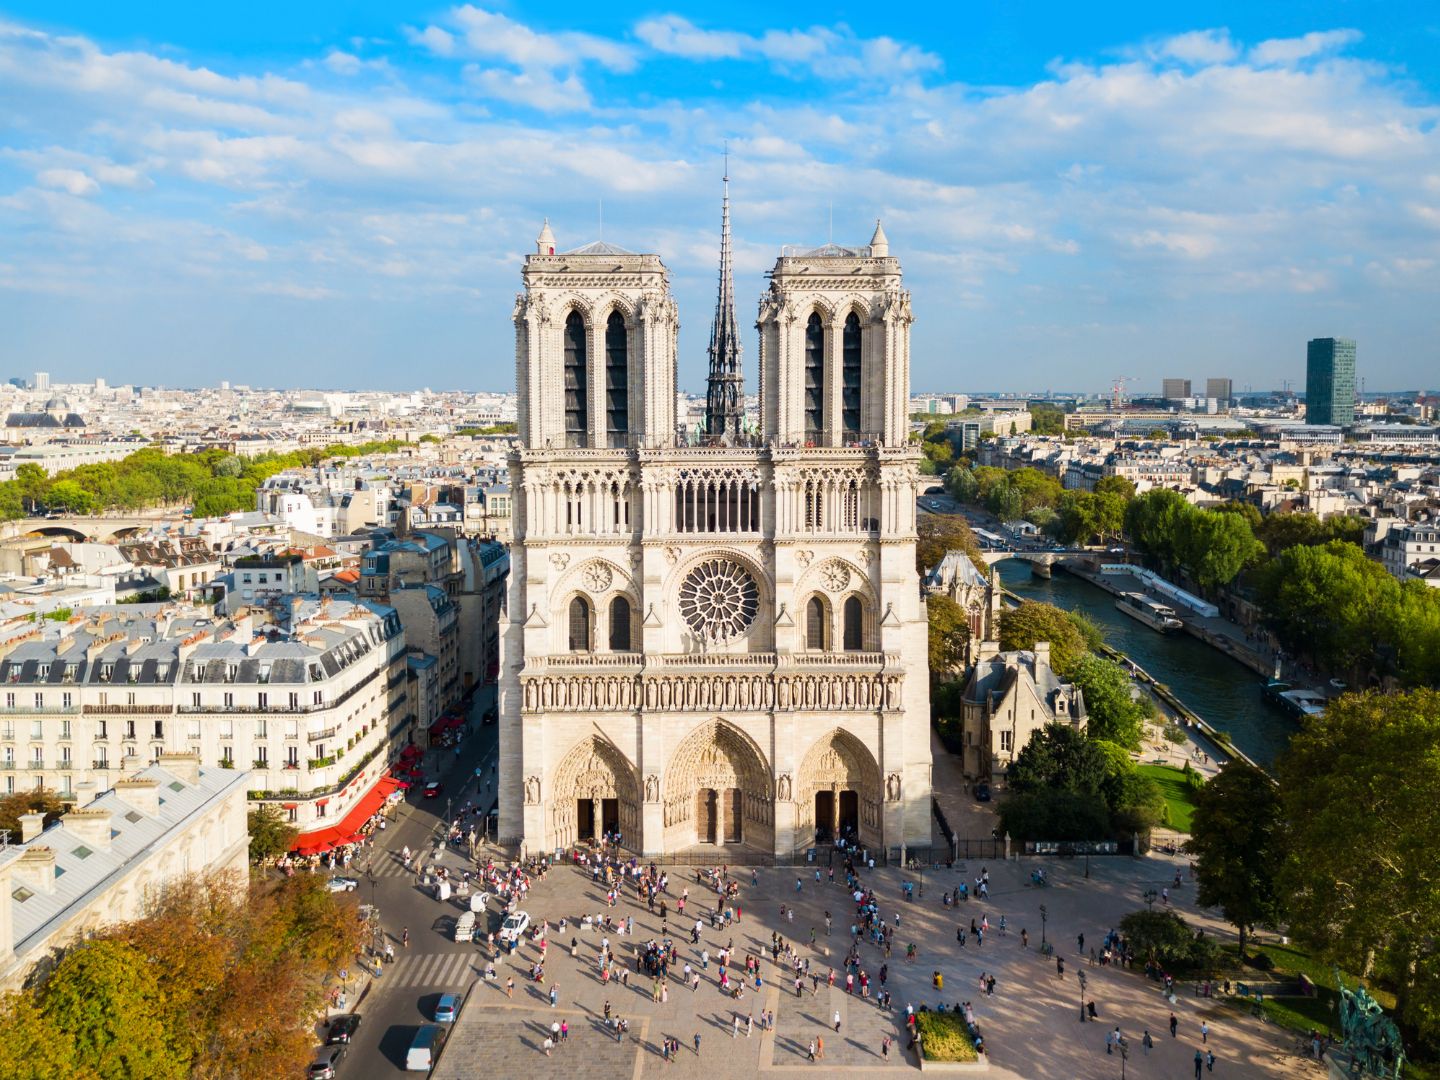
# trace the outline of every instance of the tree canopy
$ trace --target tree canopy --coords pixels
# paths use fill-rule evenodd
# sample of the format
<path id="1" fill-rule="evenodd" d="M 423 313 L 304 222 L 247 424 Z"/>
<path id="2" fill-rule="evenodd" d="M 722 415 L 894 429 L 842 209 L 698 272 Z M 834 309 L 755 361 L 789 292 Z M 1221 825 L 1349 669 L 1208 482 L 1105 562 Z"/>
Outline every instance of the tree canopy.
<path id="1" fill-rule="evenodd" d="M 917 571 L 922 574 L 938 565 L 945 555 L 952 550 L 966 551 L 977 568 L 988 575 L 988 569 L 974 534 L 965 519 L 956 515 L 920 514 L 917 521 L 918 540 L 916 546 Z"/>
<path id="2" fill-rule="evenodd" d="M 1128 750 L 1138 749 L 1142 738 L 1145 709 L 1131 696 L 1131 685 L 1128 673 L 1112 660 L 1091 654 L 1080 657 L 1069 677 L 1082 691 L 1087 713 L 1087 727 L 1091 738 L 1112 742 Z"/>
<path id="3" fill-rule="evenodd" d="M 1240 954 L 1243 960 L 1248 932 L 1255 926 L 1274 923 L 1279 913 L 1275 876 L 1279 859 L 1280 793 L 1273 780 L 1259 769 L 1238 759 L 1225 764 L 1215 777 L 1194 791 L 1195 807 L 1186 849 L 1195 858 L 1198 874 L 1198 903 L 1205 907 L 1217 906 L 1238 930 Z"/>
<path id="4" fill-rule="evenodd" d="M 1069 614 L 1054 605 L 1031 601 L 1016 608 L 1002 611 L 1000 617 L 1000 646 L 1005 651 L 1033 649 L 1037 642 L 1050 642 L 1051 668 L 1063 678 L 1069 678 L 1088 648 L 1084 635 Z"/>
<path id="5" fill-rule="evenodd" d="M 1125 511 L 1125 529 L 1134 544 L 1164 565 L 1183 569 L 1203 587 L 1209 588 L 1229 584 L 1246 568 L 1258 562 L 1264 553 L 1264 546 L 1256 539 L 1247 516 L 1220 510 L 1205 510 L 1194 507 L 1180 493 L 1166 489 L 1155 489 L 1133 499 Z"/>
<path id="6" fill-rule="evenodd" d="M 1425 1038 L 1440 1038 L 1440 901 L 1440 847 L 1435 843 L 1440 821 L 1440 693 L 1427 689 L 1394 694 L 1350 694 L 1331 703 L 1323 715 L 1309 719 L 1279 761 L 1283 855 L 1278 887 L 1292 934 L 1347 970 L 1378 976 L 1397 988 L 1397 1007 L 1403 1021 Z"/>

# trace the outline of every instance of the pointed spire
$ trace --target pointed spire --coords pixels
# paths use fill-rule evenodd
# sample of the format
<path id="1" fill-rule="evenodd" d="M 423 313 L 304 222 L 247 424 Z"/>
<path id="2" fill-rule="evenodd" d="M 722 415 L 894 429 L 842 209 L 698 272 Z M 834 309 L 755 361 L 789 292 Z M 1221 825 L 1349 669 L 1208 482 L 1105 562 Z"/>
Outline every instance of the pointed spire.
<path id="1" fill-rule="evenodd" d="M 733 282 L 728 186 L 728 149 L 727 145 L 722 183 L 722 218 L 719 290 L 709 349 L 709 369 L 705 428 L 708 435 L 732 441 L 741 435 L 743 422 L 743 376 L 740 359 L 741 347 L 734 309 Z"/>
<path id="2" fill-rule="evenodd" d="M 548 221 L 548 217 L 546 217 L 541 231 L 536 241 L 538 254 L 545 255 L 555 255 L 555 238 Z"/>
<path id="3" fill-rule="evenodd" d="M 870 242 L 870 253 L 872 257 L 879 258 L 888 257 L 889 253 L 888 239 L 878 218 L 875 229 Z"/>

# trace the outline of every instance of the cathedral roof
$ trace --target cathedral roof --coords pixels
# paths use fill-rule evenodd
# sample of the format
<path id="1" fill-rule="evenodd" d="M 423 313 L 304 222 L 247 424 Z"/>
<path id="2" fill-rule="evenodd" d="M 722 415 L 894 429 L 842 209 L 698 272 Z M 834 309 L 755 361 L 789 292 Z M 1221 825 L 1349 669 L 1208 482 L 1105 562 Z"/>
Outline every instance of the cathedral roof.
<path id="1" fill-rule="evenodd" d="M 564 253 L 568 255 L 633 255 L 637 253 L 605 241 L 595 241 Z"/>
<path id="2" fill-rule="evenodd" d="M 792 254 L 802 257 L 865 257 L 869 255 L 868 249 L 846 247 L 832 243 L 828 243 L 817 248 L 795 252 L 786 251 L 786 254 Z"/>

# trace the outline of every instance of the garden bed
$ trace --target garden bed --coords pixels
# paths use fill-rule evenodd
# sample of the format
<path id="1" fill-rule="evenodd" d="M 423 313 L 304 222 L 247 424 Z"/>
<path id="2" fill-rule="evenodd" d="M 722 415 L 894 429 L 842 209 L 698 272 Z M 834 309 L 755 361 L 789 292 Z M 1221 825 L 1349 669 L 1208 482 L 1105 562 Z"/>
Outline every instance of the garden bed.
<path id="1" fill-rule="evenodd" d="M 916 1014 L 922 1052 L 920 1063 L 922 1070 L 968 1072 L 988 1069 L 988 1058 L 976 1050 L 968 1025 L 961 1014 L 951 1012 L 941 1013 L 928 1011 Z"/>

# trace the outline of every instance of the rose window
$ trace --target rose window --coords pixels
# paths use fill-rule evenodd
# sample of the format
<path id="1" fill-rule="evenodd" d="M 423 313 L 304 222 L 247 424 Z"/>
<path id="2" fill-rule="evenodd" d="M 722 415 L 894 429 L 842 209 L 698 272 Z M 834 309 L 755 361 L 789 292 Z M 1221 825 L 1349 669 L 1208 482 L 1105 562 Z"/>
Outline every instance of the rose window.
<path id="1" fill-rule="evenodd" d="M 759 592 L 753 577 L 741 566 L 728 560 L 716 558 L 706 560 L 695 567 L 686 577 L 680 588 L 679 601 L 680 613 L 692 630 L 702 637 L 713 640 L 727 639 L 744 631 L 753 620 L 758 610 Z"/>

